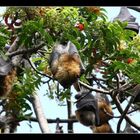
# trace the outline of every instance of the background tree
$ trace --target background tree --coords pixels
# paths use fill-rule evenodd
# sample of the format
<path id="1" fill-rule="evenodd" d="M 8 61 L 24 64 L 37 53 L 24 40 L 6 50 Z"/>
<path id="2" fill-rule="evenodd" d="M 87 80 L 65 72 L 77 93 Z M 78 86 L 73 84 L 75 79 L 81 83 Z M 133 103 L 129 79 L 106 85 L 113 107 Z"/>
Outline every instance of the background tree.
<path id="1" fill-rule="evenodd" d="M 126 29 L 128 22 L 122 22 L 118 20 L 110 23 L 107 19 L 105 8 L 95 7 L 7 7 L 6 11 L 3 17 L 5 24 L 1 24 L 0 31 L 0 52 L 1 56 L 0 65 L 1 84 L 0 88 L 1 102 L 1 114 L 0 121 L 1 133 L 14 133 L 19 122 L 26 120 L 34 121 L 38 121 L 42 133 L 50 133 L 51 131 L 48 126 L 48 122 L 50 123 L 55 121 L 57 124 L 56 133 L 62 133 L 62 127 L 58 125 L 61 122 L 68 122 L 68 133 L 73 133 L 73 123 L 77 121 L 76 117 L 71 114 L 72 107 L 75 105 L 71 99 L 73 95 L 71 88 L 64 89 L 54 78 L 49 67 L 49 58 L 52 51 L 53 47 L 56 42 L 63 43 L 70 41 L 76 46 L 79 52 L 80 56 L 85 68 L 85 73 L 80 77 L 79 84 L 82 89 L 87 90 L 91 93 L 96 93 L 95 96 L 98 101 L 102 103 L 102 99 L 109 97 L 108 103 L 112 110 L 116 109 L 120 112 L 121 116 L 115 116 L 103 108 L 103 113 L 113 118 L 118 117 L 119 119 L 116 133 L 120 133 L 120 127 L 123 119 L 127 120 L 127 129 L 132 127 L 139 131 L 140 129 L 139 125 L 134 123 L 129 116 L 132 112 L 139 110 L 139 93 L 140 73 L 138 68 L 140 64 L 139 55 L 140 36 L 134 31 Z M 67 102 L 68 120 L 55 119 L 57 120 L 50 120 L 45 117 L 38 97 L 36 91 L 42 83 L 46 85 L 46 94 L 49 98 L 58 100 L 63 103 Z M 93 129 L 93 133 L 101 132 L 94 125 L 90 128 Z M 122 103 L 127 100 L 127 105 L 125 109 L 122 109 Z M 33 110 L 31 108 L 32 104 L 37 118 L 32 117 Z M 133 134 L 136 131 L 132 131 Z"/>

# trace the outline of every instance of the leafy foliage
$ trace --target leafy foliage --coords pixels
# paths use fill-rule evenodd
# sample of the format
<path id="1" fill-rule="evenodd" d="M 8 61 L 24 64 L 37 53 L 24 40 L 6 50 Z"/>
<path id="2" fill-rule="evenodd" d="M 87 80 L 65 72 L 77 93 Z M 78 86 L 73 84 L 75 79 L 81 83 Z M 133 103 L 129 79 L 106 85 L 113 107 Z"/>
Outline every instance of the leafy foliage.
<path id="1" fill-rule="evenodd" d="M 116 79 L 116 75 L 122 72 L 125 78 L 129 81 L 134 84 L 140 84 L 140 73 L 139 69 L 140 63 L 139 55 L 140 47 L 140 36 L 133 31 L 125 29 L 128 23 L 126 22 L 114 21 L 116 22 L 109 22 L 107 18 L 105 9 L 98 7 L 89 7 L 32 7 L 28 8 L 22 7 L 8 7 L 4 17 L 8 14 L 11 21 L 16 15 L 17 18 L 22 20 L 22 27 L 19 29 L 15 29 L 12 33 L 5 29 L 5 25 L 0 26 L 0 51 L 1 55 L 6 53 L 5 48 L 5 44 L 11 41 L 10 38 L 13 35 L 18 36 L 20 39 L 17 50 L 22 46 L 24 46 L 24 49 L 34 49 L 42 40 L 44 43 L 44 47 L 40 48 L 39 49 L 28 54 L 24 54 L 25 59 L 29 57 L 33 65 L 28 68 L 22 68 L 22 74 L 18 75 L 18 79 L 13 88 L 13 92 L 11 100 L 12 104 L 7 104 L 7 107 L 9 110 L 13 108 L 18 111 L 19 117 L 32 114 L 26 114 L 27 112 L 32 110 L 28 102 L 29 97 L 38 89 L 40 88 L 41 84 L 47 84 L 46 95 L 52 99 L 56 98 L 60 101 L 64 101 L 64 99 L 69 99 L 71 91 L 69 89 L 65 90 L 55 81 L 46 77 L 52 75 L 49 69 L 49 55 L 52 51 L 53 45 L 56 42 L 64 43 L 69 40 L 74 43 L 79 51 L 79 53 L 86 69 L 86 72 L 79 79 L 88 85 L 89 83 L 86 77 L 91 74 L 98 76 L 99 75 L 103 78 L 105 86 L 109 89 L 114 86 L 113 80 Z M 79 23 L 83 25 L 81 30 L 75 25 Z"/>

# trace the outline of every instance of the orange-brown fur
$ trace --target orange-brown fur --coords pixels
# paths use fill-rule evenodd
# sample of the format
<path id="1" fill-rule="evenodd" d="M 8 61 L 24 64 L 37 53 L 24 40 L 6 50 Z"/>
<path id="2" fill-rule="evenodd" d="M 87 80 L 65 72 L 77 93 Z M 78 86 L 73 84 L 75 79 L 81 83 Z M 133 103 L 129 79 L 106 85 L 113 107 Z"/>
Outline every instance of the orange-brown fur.
<path id="1" fill-rule="evenodd" d="M 80 59 L 77 57 L 76 57 L 72 55 L 64 54 L 60 56 L 57 66 L 57 71 L 54 76 L 62 85 L 69 84 L 69 85 L 73 83 L 79 76 L 80 78 Z"/>
<path id="2" fill-rule="evenodd" d="M 16 69 L 12 69 L 8 74 L 9 75 L 4 76 L 2 79 L 0 85 L 1 83 L 0 87 L 1 85 L 0 95 L 1 97 L 5 97 L 6 96 L 10 93 L 12 89 L 13 83 L 16 77 Z"/>
<path id="3" fill-rule="evenodd" d="M 104 124 L 98 127 L 91 127 L 91 128 L 94 134 L 95 133 L 112 133 L 112 129 L 110 125 L 108 123 L 104 123 Z"/>
<path id="4" fill-rule="evenodd" d="M 91 128 L 94 134 L 95 133 L 113 133 L 112 129 L 108 122 L 109 120 L 113 118 L 113 114 L 111 105 L 109 103 L 108 104 L 106 100 L 102 98 L 103 99 L 99 99 L 98 103 L 99 113 L 100 123 L 101 125 L 97 127 L 98 126 L 91 126 Z M 108 115 L 109 114 L 111 115 Z"/>
<path id="5" fill-rule="evenodd" d="M 101 124 L 105 123 L 112 118 L 112 117 L 108 115 L 109 114 L 113 116 L 113 114 L 112 109 L 110 104 L 109 104 L 104 100 L 100 100 L 99 102 L 98 100 L 99 114 L 100 122 Z M 105 113 L 107 112 L 108 114 Z"/>

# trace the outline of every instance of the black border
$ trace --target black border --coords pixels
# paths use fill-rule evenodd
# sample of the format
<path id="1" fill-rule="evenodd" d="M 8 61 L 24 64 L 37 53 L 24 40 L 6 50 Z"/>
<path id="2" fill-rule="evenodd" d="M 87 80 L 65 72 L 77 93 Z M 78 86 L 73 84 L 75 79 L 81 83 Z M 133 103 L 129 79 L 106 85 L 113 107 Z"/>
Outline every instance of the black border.
<path id="1" fill-rule="evenodd" d="M 133 3 L 126 0 L 110 0 L 112 1 L 106 0 L 19 0 L 0 0 L 0 6 L 139 6 L 140 3 L 137 3 L 140 1 L 133 1 Z M 75 134 L 77 133 L 71 134 L 31 134 L 26 134 L 20 133 L 22 134 L 1 134 L 0 137 L 4 138 L 4 139 L 8 137 L 15 140 L 16 138 L 19 140 L 19 138 L 21 138 L 25 140 L 26 138 L 31 139 L 41 139 L 41 140 L 45 139 L 54 140 L 55 138 L 58 140 L 59 138 L 59 140 L 68 138 L 68 139 L 72 140 L 73 138 L 77 140 L 81 138 L 84 140 L 87 138 L 95 140 L 98 139 L 96 140 L 102 139 L 100 140 L 118 139 L 122 139 L 123 137 L 126 139 L 131 138 L 129 139 L 133 139 L 135 137 L 139 139 L 140 135 L 138 134 Z"/>
<path id="2" fill-rule="evenodd" d="M 0 6 L 92 6 L 90 5 L 95 6 L 139 6 L 140 4 L 138 0 L 136 0 L 132 2 L 133 1 L 123 0 L 19 0 L 21 1 L 17 0 L 0 0 Z"/>
<path id="3" fill-rule="evenodd" d="M 6 139 L 8 138 L 6 137 L 8 137 L 13 140 L 13 139 L 15 140 L 17 138 L 19 140 L 19 138 L 26 140 L 25 139 L 31 140 L 35 139 L 40 140 L 38 139 L 44 140 L 48 139 L 49 140 L 53 140 L 55 139 L 60 140 L 64 139 L 64 140 L 68 139 L 71 140 L 75 139 L 73 140 L 88 140 L 86 139 L 95 140 L 111 140 L 115 139 L 119 140 L 124 138 L 125 139 L 132 139 L 136 138 L 139 139 L 140 137 L 140 135 L 136 134 L 1 134 L 0 137 Z"/>

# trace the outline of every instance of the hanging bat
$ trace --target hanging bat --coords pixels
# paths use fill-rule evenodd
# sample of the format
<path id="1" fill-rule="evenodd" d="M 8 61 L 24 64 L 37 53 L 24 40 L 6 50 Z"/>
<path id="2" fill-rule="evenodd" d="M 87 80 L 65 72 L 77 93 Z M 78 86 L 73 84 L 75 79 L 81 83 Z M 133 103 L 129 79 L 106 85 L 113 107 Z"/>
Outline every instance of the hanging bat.
<path id="1" fill-rule="evenodd" d="M 111 106 L 108 101 L 106 96 L 106 98 L 101 97 L 97 99 L 97 98 L 90 93 L 89 92 L 87 96 L 83 97 L 83 96 L 88 93 L 82 93 L 84 94 L 79 95 L 78 93 L 75 98 L 80 101 L 78 101 L 76 107 L 77 105 L 77 109 L 75 113 L 76 113 L 76 116 L 80 123 L 86 126 L 90 126 L 94 125 L 98 127 L 99 126 L 104 125 L 102 124 L 108 123 L 109 120 L 113 118 L 113 114 Z M 82 96 L 83 98 L 80 100 L 79 100 Z"/>
<path id="2" fill-rule="evenodd" d="M 4 76 L 8 74 L 11 70 L 13 66 L 11 61 L 8 61 L 4 60 L 1 56 L 0 58 L 0 76 Z"/>
<path id="3" fill-rule="evenodd" d="M 10 93 L 12 89 L 13 81 L 15 79 L 16 75 L 16 68 L 14 68 L 11 62 L 12 61 L 5 61 L 1 56 L 0 59 L 0 97 L 4 97 L 8 95 Z"/>
<path id="4" fill-rule="evenodd" d="M 68 88 L 69 87 L 78 80 L 79 77 L 83 74 L 85 70 L 82 62 L 80 56 L 76 47 L 73 43 L 69 41 L 66 45 L 64 45 L 56 43 L 56 45 L 54 47 L 50 56 L 50 60 L 49 63 L 51 71 L 54 77 L 64 88 Z"/>
<path id="5" fill-rule="evenodd" d="M 76 105 L 77 109 L 75 112 L 77 120 L 82 124 L 86 126 L 90 126 L 94 125 L 98 126 L 100 123 L 99 117 L 99 113 L 97 101 L 94 96 L 90 93 L 86 94 L 88 93 L 84 93 L 79 96 L 76 95 L 75 98 L 78 100 Z M 86 97 L 83 97 L 84 96 Z M 83 99 L 80 99 L 81 98 Z"/>
<path id="6" fill-rule="evenodd" d="M 120 20 L 122 22 L 126 22 L 124 21 L 128 22 L 128 25 L 124 28 L 127 29 L 134 31 L 138 34 L 139 32 L 139 24 L 135 22 L 136 18 L 132 15 L 131 14 L 128 9 L 127 7 L 121 7 L 120 12 L 117 16 L 117 17 L 114 18 L 113 21 Z"/>
<path id="7" fill-rule="evenodd" d="M 134 99 L 133 100 L 133 104 L 135 104 L 139 105 L 140 99 L 140 84 L 137 84 L 132 91 L 132 94 Z"/>

